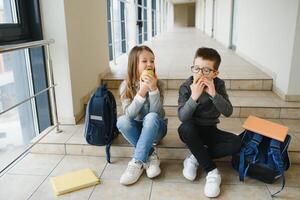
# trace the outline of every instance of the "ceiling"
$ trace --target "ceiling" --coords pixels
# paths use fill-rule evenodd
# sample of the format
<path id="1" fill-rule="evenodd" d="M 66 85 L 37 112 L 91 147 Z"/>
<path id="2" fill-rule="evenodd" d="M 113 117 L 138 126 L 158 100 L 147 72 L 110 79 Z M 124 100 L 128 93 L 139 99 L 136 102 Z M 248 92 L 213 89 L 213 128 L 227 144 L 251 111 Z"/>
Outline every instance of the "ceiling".
<path id="1" fill-rule="evenodd" d="M 194 0 L 168 0 L 174 4 L 179 4 L 188 3 L 192 3 L 196 1 Z"/>

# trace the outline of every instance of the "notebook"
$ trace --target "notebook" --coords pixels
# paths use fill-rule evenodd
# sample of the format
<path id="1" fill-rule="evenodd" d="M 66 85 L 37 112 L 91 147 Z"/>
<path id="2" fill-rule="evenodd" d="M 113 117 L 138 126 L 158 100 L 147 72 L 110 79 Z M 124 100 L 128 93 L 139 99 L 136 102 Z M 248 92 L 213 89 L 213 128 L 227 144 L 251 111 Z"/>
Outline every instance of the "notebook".
<path id="1" fill-rule="evenodd" d="M 60 195 L 74 191 L 84 188 L 96 185 L 100 183 L 100 181 L 95 175 L 92 170 L 87 168 L 88 169 L 84 169 L 70 172 L 59 176 L 53 177 L 50 180 L 56 196 Z"/>
<path id="2" fill-rule="evenodd" d="M 288 132 L 288 127 L 282 125 L 266 120 L 253 116 L 250 115 L 244 123 L 243 126 L 243 128 L 247 129 L 247 130 L 255 132 L 270 138 L 278 140 L 282 142 L 284 142 L 284 140 Z"/>

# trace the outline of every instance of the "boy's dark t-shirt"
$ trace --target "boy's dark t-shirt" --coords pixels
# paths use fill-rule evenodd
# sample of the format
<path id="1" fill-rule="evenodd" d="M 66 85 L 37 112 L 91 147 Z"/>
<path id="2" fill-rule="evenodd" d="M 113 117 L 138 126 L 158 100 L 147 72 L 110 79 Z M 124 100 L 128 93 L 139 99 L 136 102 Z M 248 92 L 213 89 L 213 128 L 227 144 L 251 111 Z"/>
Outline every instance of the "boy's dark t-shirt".
<path id="1" fill-rule="evenodd" d="M 180 87 L 179 91 L 178 106 L 179 104 L 178 111 L 179 120 L 183 122 L 191 119 L 196 120 L 197 124 L 207 126 L 215 125 L 220 122 L 218 118 L 222 114 L 228 118 L 233 112 L 233 108 L 226 91 L 225 84 L 223 80 L 217 77 L 213 80 L 215 85 L 216 93 L 215 97 L 211 97 L 210 95 L 205 92 L 203 92 L 196 102 L 191 97 L 191 91 L 190 86 L 193 82 L 193 76 L 190 76 Z"/>

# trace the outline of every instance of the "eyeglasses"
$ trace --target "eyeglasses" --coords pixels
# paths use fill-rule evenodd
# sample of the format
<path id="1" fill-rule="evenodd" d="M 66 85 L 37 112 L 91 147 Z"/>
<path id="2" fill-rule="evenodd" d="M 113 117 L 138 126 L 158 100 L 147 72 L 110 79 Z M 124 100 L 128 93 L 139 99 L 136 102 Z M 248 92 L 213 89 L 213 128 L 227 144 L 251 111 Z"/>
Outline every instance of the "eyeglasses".
<path id="1" fill-rule="evenodd" d="M 208 75 L 212 72 L 210 71 L 217 71 L 212 69 L 211 69 L 207 67 L 203 67 L 201 68 L 198 66 L 191 66 L 191 71 L 194 73 L 198 73 L 201 69 L 202 74 L 204 75 Z"/>

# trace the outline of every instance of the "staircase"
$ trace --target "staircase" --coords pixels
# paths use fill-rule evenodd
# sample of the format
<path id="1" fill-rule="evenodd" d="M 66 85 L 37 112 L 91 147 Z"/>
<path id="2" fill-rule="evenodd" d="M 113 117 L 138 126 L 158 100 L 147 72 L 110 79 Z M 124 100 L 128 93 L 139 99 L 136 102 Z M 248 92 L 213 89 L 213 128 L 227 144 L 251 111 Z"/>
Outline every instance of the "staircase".
<path id="1" fill-rule="evenodd" d="M 234 108 L 234 112 L 230 118 L 220 117 L 221 123 L 217 126 L 221 129 L 238 134 L 243 131 L 242 125 L 244 121 L 249 115 L 253 115 L 267 119 L 277 123 L 283 124 L 289 127 L 291 134 L 293 138 L 289 148 L 290 157 L 293 163 L 300 163 L 300 102 L 286 102 L 280 99 L 276 94 L 271 91 L 272 85 L 272 79 L 268 78 L 262 78 L 260 79 L 229 79 L 225 80 L 230 100 Z M 40 141 L 31 151 L 37 153 L 50 153 L 59 154 L 80 155 L 105 156 L 105 148 L 88 145 L 85 140 L 83 134 L 84 124 L 82 123 L 75 126 L 62 126 L 64 132 L 57 134 L 53 132 Z M 184 159 L 189 152 L 184 143 L 181 142 L 178 136 L 177 129 L 180 124 L 177 114 L 177 110 L 178 90 L 180 85 L 185 79 L 162 79 L 165 83 L 165 97 L 164 106 L 168 120 L 168 132 L 165 138 L 156 146 L 156 150 L 160 158 L 165 159 Z M 112 157 L 131 157 L 133 153 L 133 149 L 124 138 L 120 134 L 113 143 L 111 150 Z M 103 81 L 112 91 L 116 98 L 117 104 L 118 116 L 122 113 L 118 91 L 119 83 L 123 80 L 121 77 L 117 78 L 112 75 L 108 75 Z M 227 157 L 220 160 L 228 160 L 231 158 Z"/>
<path id="2" fill-rule="evenodd" d="M 234 108 L 234 112 L 230 118 L 221 117 L 218 127 L 224 130 L 238 134 L 243 131 L 242 126 L 243 122 L 249 115 L 253 115 L 285 125 L 289 127 L 289 133 L 292 137 L 292 141 L 289 147 L 290 158 L 293 163 L 300 163 L 300 102 L 285 102 L 272 91 L 273 79 L 257 68 L 220 44 L 208 37 L 198 30 L 189 28 L 184 29 L 176 30 L 166 33 L 155 39 L 148 45 L 155 51 L 158 77 L 165 82 L 165 97 L 164 106 L 168 120 L 168 132 L 166 136 L 156 147 L 157 152 L 160 158 L 165 159 L 184 159 L 189 152 L 185 145 L 180 140 L 177 132 L 180 122 L 177 116 L 177 109 L 178 91 L 179 87 L 186 78 L 191 75 L 188 67 L 193 59 L 195 49 L 202 46 L 208 46 L 217 49 L 223 59 L 220 68 L 220 76 L 225 82 L 231 102 Z M 62 126 L 63 133 L 57 134 L 54 132 L 49 134 L 30 150 L 36 153 L 48 153 L 61 154 L 82 155 L 105 156 L 105 148 L 88 145 L 84 138 L 83 131 L 84 127 L 83 123 L 73 126 Z M 113 92 L 117 100 L 118 108 L 118 115 L 121 115 L 120 101 L 119 99 L 118 88 L 126 73 L 126 59 L 124 63 L 112 69 L 112 73 L 108 75 L 102 80 Z M 111 151 L 112 157 L 131 157 L 133 153 L 133 149 L 120 134 L 113 144 Z M 231 158 L 228 157 L 221 160 L 228 160 Z"/>

